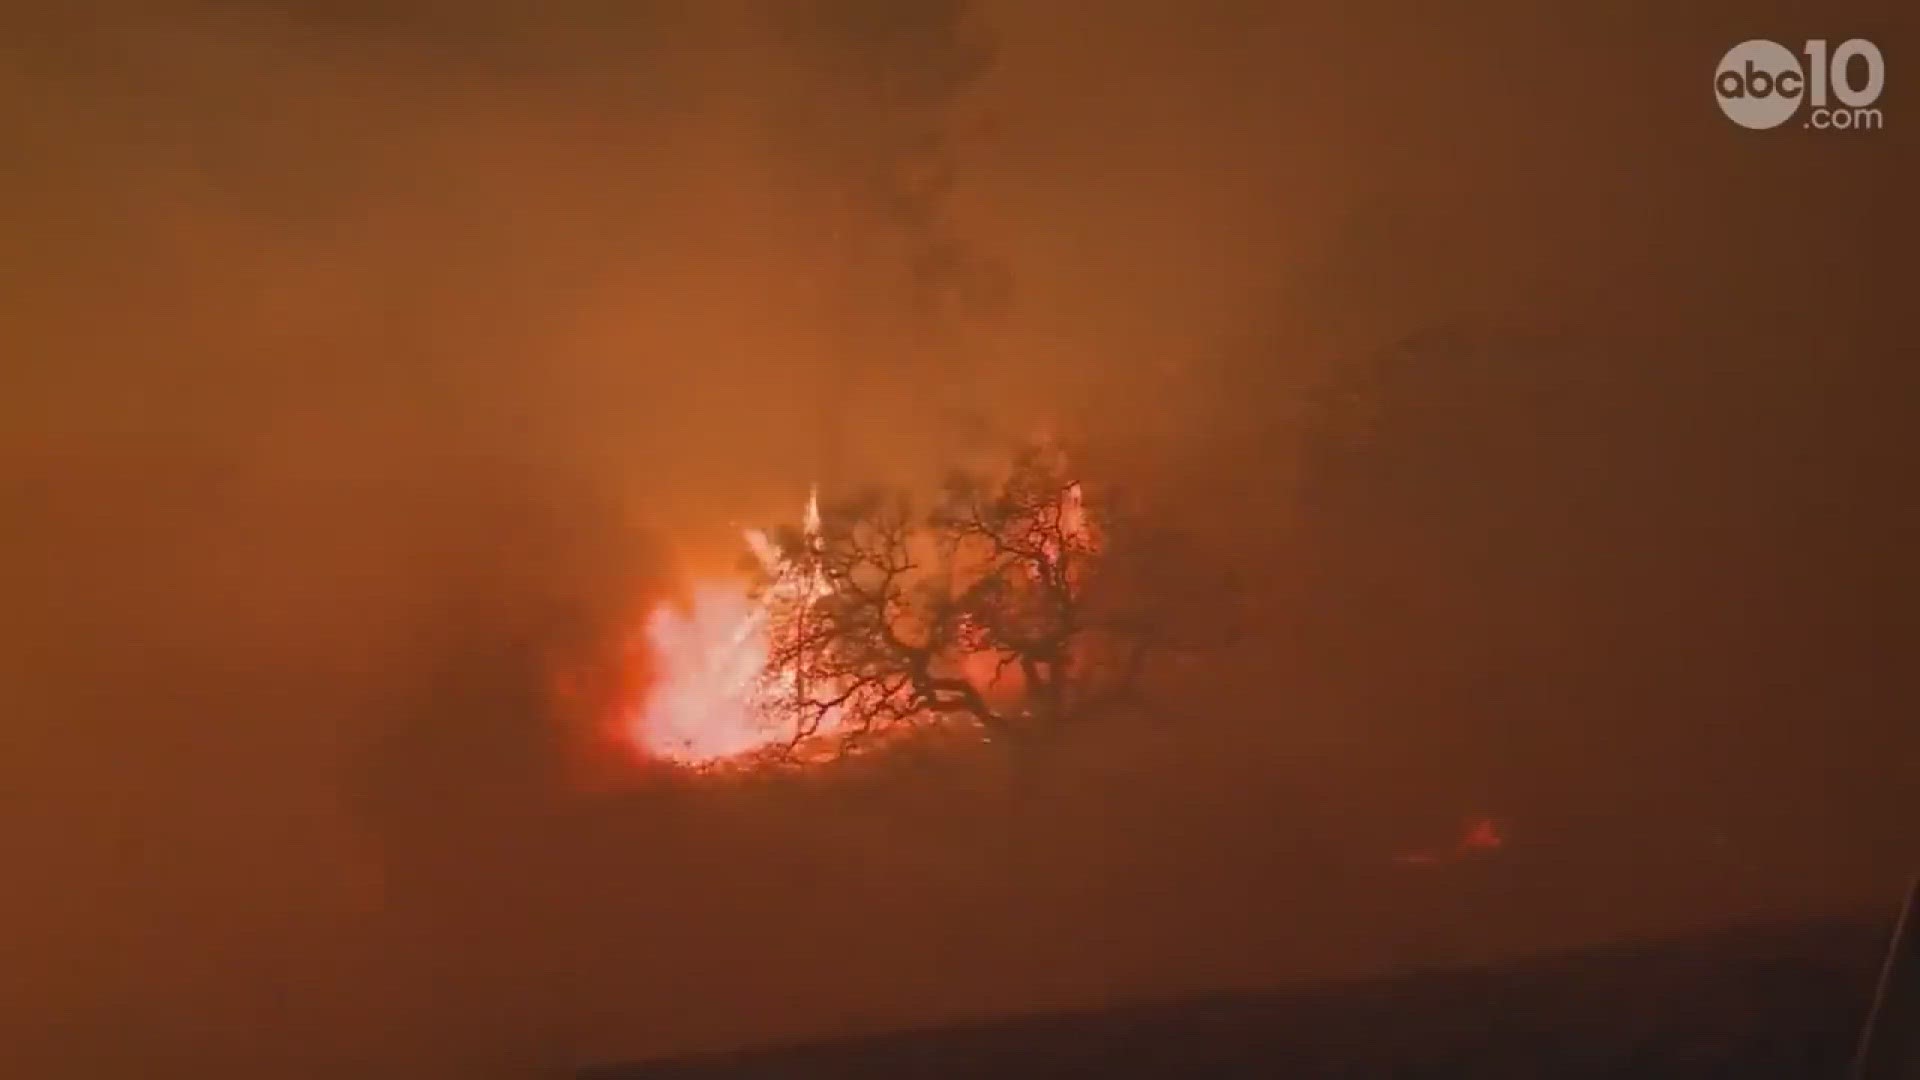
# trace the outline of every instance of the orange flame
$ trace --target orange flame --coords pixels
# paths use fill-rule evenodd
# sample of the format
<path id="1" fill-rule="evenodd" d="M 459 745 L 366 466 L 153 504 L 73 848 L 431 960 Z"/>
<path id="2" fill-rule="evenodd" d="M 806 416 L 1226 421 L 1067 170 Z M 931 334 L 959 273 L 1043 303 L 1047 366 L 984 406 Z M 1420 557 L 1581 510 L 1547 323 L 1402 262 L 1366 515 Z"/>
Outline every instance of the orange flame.
<path id="1" fill-rule="evenodd" d="M 744 540 L 773 583 L 764 595 L 755 596 L 743 580 L 713 580 L 697 583 L 685 607 L 664 603 L 649 614 L 644 634 L 657 679 L 643 702 L 623 725 L 628 739 L 643 755 L 687 765 L 699 765 L 746 756 L 784 741 L 788 736 L 769 721 L 763 704 L 781 688 L 768 682 L 770 610 L 778 603 L 815 598 L 826 585 L 816 576 L 780 572 L 784 556 L 762 531 L 746 530 Z M 803 516 L 803 531 L 811 542 L 820 532 L 817 490 L 810 494 Z M 831 715 L 820 724 L 820 732 L 832 730 Z"/>
<path id="2" fill-rule="evenodd" d="M 669 605 L 654 609 L 644 630 L 660 674 L 643 707 L 631 722 L 630 735 L 637 746 L 649 755 L 690 764 L 747 753 L 769 743 L 776 735 L 766 730 L 755 704 L 756 688 L 768 656 L 764 609 L 744 593 L 716 583 L 698 584 L 685 611 Z"/>
<path id="3" fill-rule="evenodd" d="M 759 530 L 745 530 L 743 540 L 765 572 L 766 587 L 757 594 L 742 580 L 699 581 L 685 604 L 660 604 L 647 615 L 643 636 L 655 681 L 642 701 L 628 705 L 619 724 L 621 737 L 643 757 L 697 767 L 740 759 L 787 742 L 793 736 L 772 719 L 774 701 L 789 698 L 794 690 L 791 673 L 769 674 L 773 612 L 795 603 L 805 604 L 825 594 L 828 584 L 818 573 L 798 573 L 772 539 Z M 1019 671 L 1007 669 L 991 651 L 960 657 L 962 672 L 992 698 L 1018 692 Z M 1077 482 L 1061 493 L 1058 530 L 1070 547 L 1086 550 L 1096 546 L 1082 492 Z M 819 543 L 821 521 L 816 488 L 810 495 L 803 514 L 803 535 L 809 544 Z M 832 733 L 842 720 L 830 711 L 812 730 L 813 737 Z M 1049 558 L 1061 558 L 1054 541 L 1047 541 Z"/>

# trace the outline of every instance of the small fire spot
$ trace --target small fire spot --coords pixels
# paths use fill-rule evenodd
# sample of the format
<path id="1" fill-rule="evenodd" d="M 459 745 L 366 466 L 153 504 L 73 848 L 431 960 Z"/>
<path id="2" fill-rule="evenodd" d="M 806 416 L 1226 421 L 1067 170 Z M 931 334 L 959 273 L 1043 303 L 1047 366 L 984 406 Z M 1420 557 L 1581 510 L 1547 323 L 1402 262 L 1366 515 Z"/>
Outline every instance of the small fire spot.
<path id="1" fill-rule="evenodd" d="M 1500 823 L 1492 814 L 1477 813 L 1467 816 L 1457 839 L 1448 845 L 1396 855 L 1395 861 L 1403 865 L 1418 866 L 1435 866 L 1468 858 L 1486 856 L 1502 848 L 1507 841 Z"/>

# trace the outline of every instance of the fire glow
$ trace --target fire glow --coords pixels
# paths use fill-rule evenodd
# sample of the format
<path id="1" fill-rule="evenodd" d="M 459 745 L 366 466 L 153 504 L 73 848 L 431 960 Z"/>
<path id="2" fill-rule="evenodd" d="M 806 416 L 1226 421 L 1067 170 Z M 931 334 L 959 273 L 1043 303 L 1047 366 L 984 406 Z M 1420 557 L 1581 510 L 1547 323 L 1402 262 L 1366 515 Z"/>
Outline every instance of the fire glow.
<path id="1" fill-rule="evenodd" d="M 1405 865 L 1416 866 L 1436 866 L 1461 860 L 1493 854 L 1505 846 L 1506 840 L 1500 823 L 1491 815 L 1480 813 L 1467 816 L 1460 836 L 1451 845 L 1402 854 L 1395 860 Z"/>
<path id="2" fill-rule="evenodd" d="M 927 688 L 943 677 L 923 665 L 918 675 L 877 678 L 864 671 L 820 669 L 795 651 L 820 647 L 803 629 L 820 602 L 835 595 L 826 567 L 833 564 L 839 582 L 850 574 L 824 541 L 817 491 L 808 498 L 800 530 L 778 542 L 766 533 L 748 529 L 742 536 L 759 569 L 758 580 L 712 579 L 697 582 L 683 602 L 657 604 L 644 619 L 642 641 L 650 678 L 646 689 L 622 708 L 617 724 L 619 739 L 644 759 L 694 767 L 772 759 L 807 760 L 831 755 L 875 734 L 874 715 L 885 715 L 891 732 L 923 723 L 965 724 L 965 710 L 931 708 Z M 1096 551 L 1095 532 L 1078 482 L 1064 483 L 1041 507 L 1027 560 L 1010 569 L 991 558 L 1005 542 L 973 537 L 989 557 L 974 564 L 963 560 L 945 565 L 936 579 L 961 592 L 990 574 L 1024 573 L 1040 584 L 1057 571 L 1062 587 L 1077 595 L 1083 569 L 1077 557 Z M 981 709 L 1017 709 L 1025 688 L 1015 650 L 974 618 L 999 619 L 999 614 L 968 613 L 949 628 L 943 669 L 974 687 L 972 719 L 984 724 L 997 718 L 977 715 Z M 912 614 L 883 603 L 889 619 L 901 620 L 887 638 L 897 644 L 925 632 Z M 950 681 L 940 692 L 956 693 Z"/>
<path id="3" fill-rule="evenodd" d="M 788 737 L 769 720 L 764 702 L 782 689 L 768 675 L 771 613 L 777 603 L 813 600 L 824 586 L 816 576 L 782 572 L 783 555 L 763 532 L 746 529 L 743 538 L 773 586 L 757 596 L 743 580 L 711 580 L 697 583 L 685 606 L 663 603 L 648 615 L 644 635 L 658 675 L 645 700 L 624 724 L 624 736 L 645 756 L 694 766 L 745 756 L 784 741 Z M 820 524 L 817 491 L 809 496 L 803 520 L 804 533 L 810 543 L 817 542 Z M 832 729 L 832 716 L 820 726 L 822 735 Z"/>

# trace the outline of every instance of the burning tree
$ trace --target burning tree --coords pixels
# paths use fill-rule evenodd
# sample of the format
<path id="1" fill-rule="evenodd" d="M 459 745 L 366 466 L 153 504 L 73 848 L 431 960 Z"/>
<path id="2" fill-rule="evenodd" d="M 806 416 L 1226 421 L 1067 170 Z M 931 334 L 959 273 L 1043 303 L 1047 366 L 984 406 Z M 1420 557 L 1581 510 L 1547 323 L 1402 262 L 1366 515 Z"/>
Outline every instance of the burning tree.
<path id="1" fill-rule="evenodd" d="M 1111 500 L 1094 499 L 1057 449 L 1032 445 L 995 474 L 955 472 L 928 511 L 918 511 L 905 494 L 872 492 L 811 510 L 804 525 L 752 537 L 762 575 L 758 592 L 767 617 L 768 656 L 756 696 L 771 725 L 783 734 L 779 753 L 844 753 L 874 737 L 937 724 L 974 726 L 989 738 L 1027 738 L 1134 703 L 1164 625 L 1121 572 L 1127 547 L 1142 534 Z"/>

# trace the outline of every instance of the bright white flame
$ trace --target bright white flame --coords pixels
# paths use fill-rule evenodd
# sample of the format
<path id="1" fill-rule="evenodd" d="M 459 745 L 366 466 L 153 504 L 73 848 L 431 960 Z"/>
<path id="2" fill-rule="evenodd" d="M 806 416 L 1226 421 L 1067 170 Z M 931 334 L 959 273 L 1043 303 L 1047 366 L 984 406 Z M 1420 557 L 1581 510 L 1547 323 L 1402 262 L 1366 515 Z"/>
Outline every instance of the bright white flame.
<path id="1" fill-rule="evenodd" d="M 771 741 L 756 704 L 758 684 L 768 656 L 766 610 L 740 590 L 704 582 L 696 588 L 685 611 L 673 606 L 658 607 L 647 620 L 646 635 L 659 675 L 633 733 L 648 753 L 673 760 L 692 762 L 743 754 Z"/>
<path id="2" fill-rule="evenodd" d="M 767 695 L 791 688 L 768 685 L 766 675 L 770 652 L 769 625 L 772 608 L 789 602 L 809 602 L 823 594 L 827 584 L 819 574 L 794 574 L 776 544 L 760 530 L 747 530 L 743 537 L 771 583 L 763 595 L 754 597 L 744 581 L 707 581 L 696 586 L 685 609 L 668 603 L 653 610 L 645 628 L 656 680 L 629 734 L 648 755 L 691 765 L 748 754 L 790 737 L 768 719 Z M 820 522 L 816 490 L 810 494 L 803 518 L 803 531 L 810 544 L 818 539 Z M 819 726 L 822 732 L 832 727 L 831 716 Z"/>

